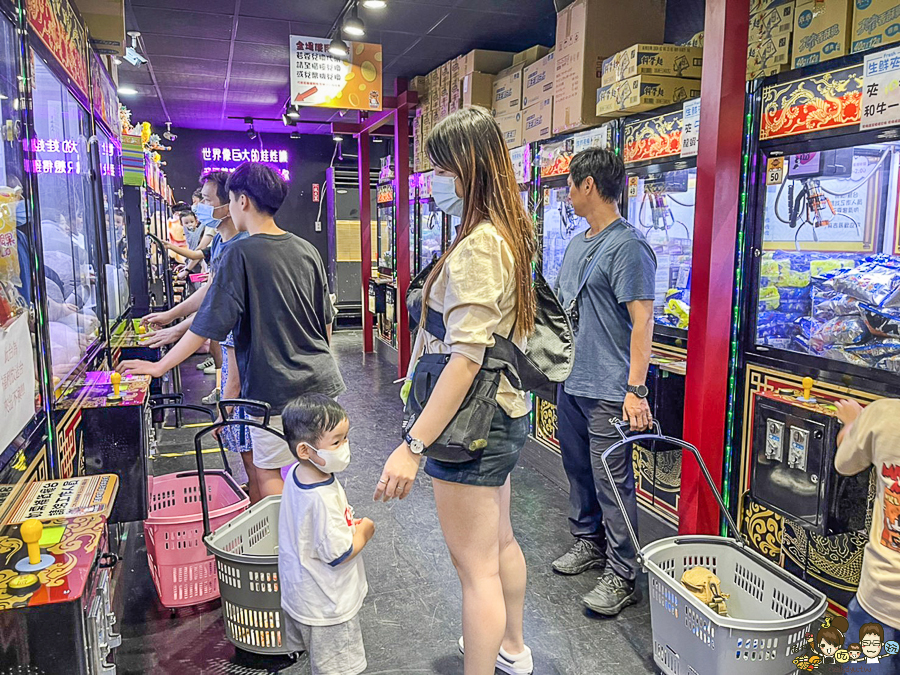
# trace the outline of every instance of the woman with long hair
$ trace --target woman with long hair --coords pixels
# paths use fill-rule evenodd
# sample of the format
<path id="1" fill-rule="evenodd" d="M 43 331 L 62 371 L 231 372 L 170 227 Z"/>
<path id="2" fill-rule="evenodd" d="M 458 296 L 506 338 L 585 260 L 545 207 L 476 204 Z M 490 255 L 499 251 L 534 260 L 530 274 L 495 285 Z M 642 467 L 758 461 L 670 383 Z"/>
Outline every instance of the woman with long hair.
<path id="1" fill-rule="evenodd" d="M 442 341 L 420 328 L 411 360 L 410 375 L 423 352 L 451 355 L 425 407 L 403 442 L 387 460 L 374 499 L 406 498 L 413 485 L 423 450 L 436 441 L 456 414 L 481 367 L 486 349 L 494 344 L 493 334 L 510 335 L 521 349 L 534 329 L 535 303 L 531 273 L 535 244 L 532 222 L 521 200 L 510 157 L 500 130 L 490 113 L 481 108 L 466 108 L 450 115 L 436 126 L 426 141 L 426 150 L 435 167 L 433 193 L 439 208 L 463 219 L 453 243 L 435 265 L 424 287 L 423 304 L 442 314 L 447 333 Z M 464 655 L 465 675 L 492 675 L 497 667 L 505 673 L 530 674 L 533 669 L 531 652 L 524 644 L 523 613 L 526 578 L 525 561 L 510 524 L 510 476 L 527 436 L 529 407 L 525 394 L 502 378 L 487 448 L 479 459 L 460 464 L 444 463 L 428 457 L 424 471 L 432 477 L 435 500 L 442 531 L 463 589 L 463 636 L 459 646 Z"/>

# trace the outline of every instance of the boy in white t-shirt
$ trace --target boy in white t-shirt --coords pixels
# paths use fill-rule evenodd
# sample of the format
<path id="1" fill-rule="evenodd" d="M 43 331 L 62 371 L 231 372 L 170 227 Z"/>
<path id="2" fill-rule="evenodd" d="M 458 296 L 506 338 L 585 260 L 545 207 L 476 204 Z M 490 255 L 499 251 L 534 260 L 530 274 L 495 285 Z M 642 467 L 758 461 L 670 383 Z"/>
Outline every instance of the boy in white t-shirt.
<path id="1" fill-rule="evenodd" d="M 298 397 L 289 403 L 282 412 L 283 427 L 290 449 L 299 461 L 290 470 L 285 481 L 279 520 L 279 573 L 281 584 L 281 603 L 286 615 L 285 637 L 287 646 L 295 651 L 307 650 L 313 675 L 356 675 L 364 671 L 367 666 L 358 613 L 368 590 L 362 559 L 359 554 L 374 534 L 374 523 L 368 518 L 356 519 L 342 487 L 334 475 L 349 466 L 350 454 L 348 437 L 349 423 L 346 411 L 330 397 L 318 393 Z"/>
<path id="2" fill-rule="evenodd" d="M 900 675 L 900 656 L 896 652 L 900 634 L 900 399 L 881 399 L 870 404 L 864 410 L 856 401 L 841 401 L 836 404 L 838 416 L 845 425 L 838 436 L 839 448 L 835 457 L 835 467 L 842 475 L 854 475 L 870 467 L 875 470 L 876 492 L 869 541 L 865 548 L 858 592 L 848 607 L 849 628 L 846 637 L 860 645 L 863 659 L 868 664 L 881 664 L 877 672 L 886 675 Z"/>

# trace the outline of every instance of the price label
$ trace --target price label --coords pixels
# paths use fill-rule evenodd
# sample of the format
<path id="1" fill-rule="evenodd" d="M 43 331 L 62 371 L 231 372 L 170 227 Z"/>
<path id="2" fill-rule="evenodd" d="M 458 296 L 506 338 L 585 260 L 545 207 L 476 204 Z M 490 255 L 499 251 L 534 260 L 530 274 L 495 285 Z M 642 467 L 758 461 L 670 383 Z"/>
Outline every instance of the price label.
<path id="1" fill-rule="evenodd" d="M 312 186 L 312 201 L 317 204 L 320 200 L 320 184 L 314 183 Z"/>
<path id="2" fill-rule="evenodd" d="M 766 185 L 769 186 L 782 184 L 784 179 L 784 157 L 771 157 L 767 159 L 766 180 Z"/>
<path id="3" fill-rule="evenodd" d="M 865 57 L 860 129 L 865 130 L 897 125 L 900 121 L 900 49 L 892 49 Z"/>
<path id="4" fill-rule="evenodd" d="M 690 157 L 698 155 L 699 137 L 700 115 L 700 98 L 684 103 L 683 110 L 682 133 L 682 140 L 681 157 Z"/>
<path id="5" fill-rule="evenodd" d="M 632 176 L 628 178 L 628 198 L 634 198 L 638 197 L 639 181 L 639 176 Z"/>

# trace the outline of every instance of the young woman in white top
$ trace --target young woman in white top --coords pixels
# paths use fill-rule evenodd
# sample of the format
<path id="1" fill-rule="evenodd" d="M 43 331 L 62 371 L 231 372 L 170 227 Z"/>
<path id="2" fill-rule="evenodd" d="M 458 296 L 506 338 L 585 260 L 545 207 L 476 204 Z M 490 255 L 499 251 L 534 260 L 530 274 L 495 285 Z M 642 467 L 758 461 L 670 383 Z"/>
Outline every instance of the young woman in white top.
<path id="1" fill-rule="evenodd" d="M 439 259 L 424 288 L 424 304 L 442 313 L 447 332 L 443 341 L 420 329 L 410 370 L 423 352 L 451 354 L 424 410 L 408 434 L 414 445 L 426 448 L 438 438 L 458 410 L 481 367 L 486 349 L 494 344 L 493 334 L 510 335 L 521 348 L 534 328 L 535 302 L 530 269 L 535 250 L 533 224 L 521 201 L 510 158 L 500 130 L 490 113 L 481 108 L 466 108 L 447 117 L 435 127 L 425 145 L 435 167 L 433 191 L 440 208 L 463 219 L 449 250 Z M 463 588 L 463 637 L 459 645 L 464 654 L 465 675 L 493 675 L 495 667 L 507 673 L 528 674 L 533 671 L 532 656 L 523 639 L 523 612 L 526 576 L 525 561 L 510 525 L 510 476 L 527 436 L 529 407 L 524 392 L 516 390 L 504 378 L 500 386 L 488 446 L 480 459 L 461 464 L 447 464 L 428 458 L 424 469 L 433 479 L 435 499 L 443 534 Z M 408 496 L 421 461 L 405 441 L 395 450 L 386 463 L 374 498 L 388 500 Z"/>

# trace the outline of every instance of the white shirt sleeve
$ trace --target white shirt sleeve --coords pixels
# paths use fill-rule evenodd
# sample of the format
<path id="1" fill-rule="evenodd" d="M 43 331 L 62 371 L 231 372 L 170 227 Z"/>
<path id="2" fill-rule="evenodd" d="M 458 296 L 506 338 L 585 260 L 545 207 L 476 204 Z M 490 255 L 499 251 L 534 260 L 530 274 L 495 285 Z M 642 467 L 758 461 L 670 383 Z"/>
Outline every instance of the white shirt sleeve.
<path id="1" fill-rule="evenodd" d="M 319 499 L 316 503 L 314 515 L 317 523 L 315 536 L 314 551 L 316 558 L 332 566 L 337 566 L 342 562 L 352 553 L 353 539 L 353 531 L 349 506 L 341 504 L 338 500 L 324 499 Z M 341 511 L 342 505 L 345 510 Z"/>

